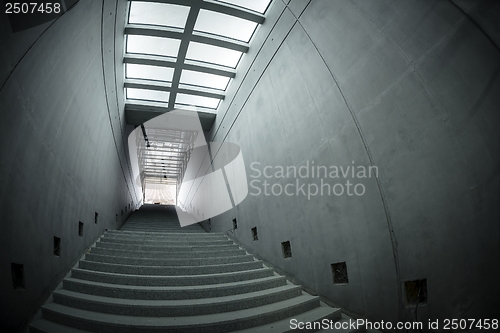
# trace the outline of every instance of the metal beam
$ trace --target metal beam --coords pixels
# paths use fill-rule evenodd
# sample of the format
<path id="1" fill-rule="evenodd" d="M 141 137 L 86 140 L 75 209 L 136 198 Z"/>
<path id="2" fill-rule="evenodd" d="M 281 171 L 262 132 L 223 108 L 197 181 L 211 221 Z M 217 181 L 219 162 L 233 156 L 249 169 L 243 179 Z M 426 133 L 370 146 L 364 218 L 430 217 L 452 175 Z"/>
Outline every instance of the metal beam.
<path id="1" fill-rule="evenodd" d="M 245 8 L 226 3 L 217 2 L 212 0 L 206 0 L 201 3 L 201 8 L 229 15 L 251 21 L 256 23 L 261 24 L 266 20 L 264 15 L 251 10 L 245 9 Z M 191 6 L 194 4 L 199 4 L 199 2 L 195 0 L 134 0 L 137 1 L 142 1 L 172 4 L 187 6 Z"/>
<path id="2" fill-rule="evenodd" d="M 171 27 L 153 26 L 134 24 L 126 24 L 124 33 L 130 35 L 137 35 L 170 38 L 183 40 L 183 39 L 188 32 L 183 29 Z M 194 32 L 193 30 L 191 37 L 191 41 L 225 48 L 246 53 L 249 47 L 247 43 L 224 37 L 201 32 Z"/>
<path id="3" fill-rule="evenodd" d="M 168 82 L 164 82 L 148 80 L 140 79 L 126 79 L 124 83 L 124 88 L 132 88 L 152 90 L 157 90 L 161 91 L 172 92 L 172 84 Z M 192 95 L 212 98 L 219 99 L 225 99 L 225 93 L 220 90 L 210 88 L 191 86 L 183 85 L 177 89 L 177 92 Z"/>
<path id="4" fill-rule="evenodd" d="M 189 44 L 200 9 L 200 4 L 204 0 L 192 0 L 190 10 L 186 22 L 184 29 L 184 38 L 182 39 L 180 44 L 176 62 L 176 66 L 174 70 L 172 81 L 172 85 L 173 91 L 169 95 L 168 109 L 174 109 L 177 95 L 177 90 L 179 86 L 182 69 L 185 61 Z"/>
<path id="5" fill-rule="evenodd" d="M 176 64 L 176 58 L 171 57 L 151 55 L 135 54 L 125 54 L 124 59 L 124 63 L 137 64 L 156 66 L 163 67 L 175 68 Z M 214 64 L 205 63 L 194 60 L 186 60 L 184 64 L 183 69 L 188 70 L 195 71 L 227 77 L 234 78 L 236 74 L 235 69 L 230 68 Z"/>

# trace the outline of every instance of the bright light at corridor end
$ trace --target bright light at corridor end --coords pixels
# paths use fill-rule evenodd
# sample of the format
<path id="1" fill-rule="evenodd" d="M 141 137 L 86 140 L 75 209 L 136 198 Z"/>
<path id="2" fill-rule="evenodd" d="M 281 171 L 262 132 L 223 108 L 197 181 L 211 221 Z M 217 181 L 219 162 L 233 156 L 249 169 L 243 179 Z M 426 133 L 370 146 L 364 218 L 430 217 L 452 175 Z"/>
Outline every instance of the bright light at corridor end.
<path id="1" fill-rule="evenodd" d="M 248 185 L 244 161 L 239 145 L 227 142 L 222 143 L 206 142 L 197 112 L 182 110 L 174 110 L 151 120 L 136 128 L 129 136 L 129 149 L 135 184 L 142 193 L 144 202 L 148 188 L 155 188 L 158 196 L 168 198 L 168 189 L 176 188 L 175 198 L 171 199 L 176 202 L 176 210 L 181 226 L 185 226 L 200 222 L 228 211 L 243 201 L 248 193 Z"/>

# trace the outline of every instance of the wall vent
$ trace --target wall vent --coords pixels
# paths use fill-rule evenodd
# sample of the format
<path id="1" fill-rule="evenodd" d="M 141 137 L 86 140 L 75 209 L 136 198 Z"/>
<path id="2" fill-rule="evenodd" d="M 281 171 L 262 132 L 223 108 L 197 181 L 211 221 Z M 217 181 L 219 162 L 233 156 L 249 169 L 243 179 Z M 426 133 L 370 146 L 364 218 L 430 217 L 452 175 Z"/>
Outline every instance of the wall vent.
<path id="1" fill-rule="evenodd" d="M 24 268 L 23 264 L 11 263 L 11 271 L 13 286 L 14 290 L 25 290 L 25 279 Z"/>
<path id="2" fill-rule="evenodd" d="M 409 281 L 404 282 L 404 286 L 406 299 L 406 304 L 410 306 L 419 304 L 423 303 L 427 303 L 427 284 L 426 279 L 417 280 Z"/>
<path id="3" fill-rule="evenodd" d="M 286 241 L 281 243 L 283 256 L 285 258 L 290 258 L 292 257 L 291 246 L 290 241 Z"/>
<path id="4" fill-rule="evenodd" d="M 331 268 L 333 280 L 333 284 L 348 284 L 348 276 L 347 267 L 345 262 L 341 262 L 339 263 L 331 264 Z"/>
<path id="5" fill-rule="evenodd" d="M 54 256 L 60 256 L 61 250 L 61 239 L 58 237 L 54 236 L 53 241 L 53 250 Z"/>
<path id="6" fill-rule="evenodd" d="M 83 235 L 83 226 L 84 226 L 83 222 L 80 221 L 78 225 L 78 234 L 81 238 Z"/>
<path id="7" fill-rule="evenodd" d="M 251 228 L 251 229 L 253 240 L 253 241 L 257 241 L 258 239 L 257 227 L 255 227 Z"/>

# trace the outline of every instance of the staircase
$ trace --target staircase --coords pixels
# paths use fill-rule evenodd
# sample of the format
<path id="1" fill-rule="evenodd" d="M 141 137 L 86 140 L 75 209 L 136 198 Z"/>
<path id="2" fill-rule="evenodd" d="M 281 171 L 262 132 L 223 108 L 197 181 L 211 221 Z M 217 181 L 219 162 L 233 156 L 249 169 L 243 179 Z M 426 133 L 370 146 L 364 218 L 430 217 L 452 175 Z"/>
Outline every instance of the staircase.
<path id="1" fill-rule="evenodd" d="M 91 332 L 253 332 L 290 332 L 290 318 L 303 322 L 320 321 L 325 318 L 329 320 L 347 320 L 340 310 L 326 306 L 316 297 L 303 292 L 300 286 L 292 284 L 249 254 L 222 233 L 207 233 L 198 225 L 180 228 L 174 207 L 147 205 L 132 214 L 121 230 L 106 232 L 75 266 L 41 309 L 41 316 L 30 324 L 30 332 L 60 332 L 64 333 Z M 344 332 L 355 332 L 348 330 L 338 330 Z"/>

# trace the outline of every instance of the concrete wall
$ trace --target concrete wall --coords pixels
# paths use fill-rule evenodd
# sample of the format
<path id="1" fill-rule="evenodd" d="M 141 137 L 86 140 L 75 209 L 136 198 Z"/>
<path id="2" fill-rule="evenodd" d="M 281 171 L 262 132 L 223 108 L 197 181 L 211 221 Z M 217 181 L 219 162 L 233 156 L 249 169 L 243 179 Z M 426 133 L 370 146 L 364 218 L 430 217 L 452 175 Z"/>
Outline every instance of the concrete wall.
<path id="1" fill-rule="evenodd" d="M 122 72 L 121 63 L 126 2 L 80 0 L 73 8 L 57 19 L 40 26 L 16 33 L 11 32 L 8 19 L 4 13 L 0 13 L 0 208 L 0 249 L 0 331 L 21 331 L 84 250 L 107 228 L 118 228 L 142 197 L 132 187 L 125 140 L 131 129 L 125 126 L 123 108 L 121 75 L 115 75 L 115 70 Z M 25 290 L 14 290 L 11 274 L 11 263 L 24 264 Z M 59 257 L 53 255 L 53 236 L 61 238 L 61 253 Z M 84 233 L 81 238 L 78 234 L 78 221 L 84 222 Z M 93 223 L 95 211 L 99 214 L 97 224 Z"/>
<path id="2" fill-rule="evenodd" d="M 241 64 L 244 71 L 234 80 L 211 133 L 212 141 L 231 141 L 241 146 L 249 179 L 272 184 L 292 184 L 288 189 L 293 193 L 297 179 L 302 184 L 321 184 L 321 179 L 266 178 L 250 167 L 261 170 L 266 166 L 340 166 L 377 166 L 379 177 L 324 179 L 330 184 L 350 182 L 364 184 L 364 195 L 317 196 L 259 194 L 254 187 L 244 202 L 232 210 L 211 220 L 211 231 L 231 230 L 233 217 L 239 222 L 233 236 L 252 252 L 292 275 L 306 286 L 352 313 L 374 320 L 415 320 L 415 306 L 407 306 L 403 286 L 404 281 L 427 279 L 427 304 L 418 304 L 417 320 L 455 318 L 488 318 L 500 316 L 500 308 L 496 299 L 499 294 L 499 204 L 500 100 L 499 3 L 494 1 L 421 1 L 361 0 L 341 1 L 319 0 L 276 0 L 250 51 Z M 333 285 L 330 264 L 346 261 L 349 279 L 347 285 Z M 283 259 L 280 242 L 291 241 L 292 258 Z M 252 241 L 251 228 L 257 226 L 259 241 Z"/>

